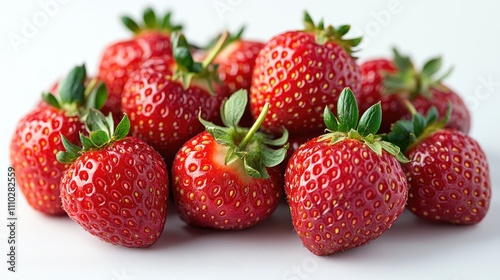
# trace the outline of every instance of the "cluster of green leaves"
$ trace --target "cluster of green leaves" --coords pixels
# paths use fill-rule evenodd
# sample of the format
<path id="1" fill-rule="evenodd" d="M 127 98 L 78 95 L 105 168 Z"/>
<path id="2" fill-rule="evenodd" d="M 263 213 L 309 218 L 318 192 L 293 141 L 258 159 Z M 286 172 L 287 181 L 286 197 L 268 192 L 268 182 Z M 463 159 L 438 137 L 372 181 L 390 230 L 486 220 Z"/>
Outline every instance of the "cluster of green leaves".
<path id="1" fill-rule="evenodd" d="M 126 27 L 135 34 L 138 34 L 146 30 L 153 30 L 160 31 L 168 33 L 176 31 L 182 30 L 182 25 L 178 24 L 172 24 L 171 19 L 171 12 L 167 12 L 166 14 L 161 17 L 158 17 L 152 8 L 146 8 L 143 13 L 143 21 L 140 26 L 138 23 L 128 16 L 122 16 L 121 20 Z"/>
<path id="2" fill-rule="evenodd" d="M 440 57 L 433 58 L 425 63 L 421 71 L 417 71 L 410 57 L 401 55 L 399 51 L 394 48 L 393 51 L 394 56 L 393 61 L 397 70 L 395 73 L 386 73 L 384 80 L 385 92 L 389 94 L 408 93 L 411 100 L 421 95 L 431 99 L 432 95 L 430 91 L 430 87 L 442 87 L 441 82 L 451 74 L 453 68 L 451 68 L 443 74 L 439 76 L 436 76 L 442 66 L 442 58 Z"/>
<path id="3" fill-rule="evenodd" d="M 380 102 L 373 105 L 363 113 L 360 119 L 356 98 L 350 88 L 344 88 L 339 97 L 337 107 L 337 116 L 334 115 L 326 105 L 324 112 L 324 120 L 328 133 L 320 137 L 325 141 L 327 140 L 334 144 L 347 139 L 355 139 L 364 143 L 372 150 L 380 156 L 383 150 L 396 157 L 399 162 L 408 162 L 408 160 L 401 152 L 400 148 L 396 145 L 387 141 L 383 141 L 381 136 L 376 135 L 381 125 L 382 117 L 382 112 Z"/>
<path id="4" fill-rule="evenodd" d="M 343 47 L 346 52 L 351 55 L 358 50 L 352 49 L 358 45 L 362 42 L 362 37 L 358 37 L 350 39 L 344 39 L 343 37 L 348 33 L 350 29 L 350 25 L 341 25 L 337 27 L 333 27 L 332 25 L 325 26 L 322 18 L 316 25 L 313 20 L 306 10 L 304 13 L 304 19 L 305 31 L 309 31 L 315 33 L 317 44 L 323 44 L 328 41 L 332 41 L 338 44 Z"/>
<path id="5" fill-rule="evenodd" d="M 109 144 L 122 139 L 126 137 L 130 129 L 130 121 L 126 114 L 115 128 L 113 118 L 111 114 L 106 117 L 100 111 L 93 109 L 88 111 L 88 113 L 85 117 L 85 122 L 88 132 L 88 136 L 80 132 L 80 141 L 82 144 L 82 148 L 72 143 L 63 135 L 61 135 L 62 142 L 65 149 L 65 151 L 61 151 L 56 154 L 58 161 L 62 163 L 71 163 L 84 153 L 91 150 L 97 150 L 102 148 Z"/>
<path id="6" fill-rule="evenodd" d="M 274 139 L 270 136 L 258 130 L 264 119 L 269 109 L 269 104 L 266 104 L 255 122 L 251 128 L 245 128 L 238 126 L 247 105 L 248 99 L 246 90 L 239 90 L 232 94 L 221 106 L 221 114 L 224 127 L 216 125 L 201 118 L 201 112 L 198 118 L 218 144 L 228 146 L 229 149 L 225 157 L 225 164 L 228 165 L 237 160 L 242 160 L 247 174 L 256 178 L 270 178 L 266 168 L 276 166 L 284 160 L 288 146 L 287 142 L 288 138 L 288 133 L 285 129 L 282 136 L 278 139 Z M 269 146 L 282 147 L 277 149 L 270 148 Z"/>

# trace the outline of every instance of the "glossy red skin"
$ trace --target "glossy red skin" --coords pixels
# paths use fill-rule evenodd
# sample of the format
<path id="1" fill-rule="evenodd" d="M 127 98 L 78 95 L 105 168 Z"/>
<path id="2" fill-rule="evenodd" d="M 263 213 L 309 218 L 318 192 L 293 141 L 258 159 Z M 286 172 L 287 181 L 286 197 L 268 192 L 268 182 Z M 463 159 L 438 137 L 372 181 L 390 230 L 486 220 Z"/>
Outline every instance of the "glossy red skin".
<path id="1" fill-rule="evenodd" d="M 63 207 L 70 217 L 87 231 L 102 240 L 115 245 L 120 245 L 128 247 L 147 247 L 156 242 L 162 233 L 166 219 L 168 191 L 168 175 L 166 167 L 160 155 L 150 146 L 138 138 L 132 137 L 127 137 L 100 150 L 87 152 L 78 158 L 64 173 L 61 179 L 61 195 Z"/>
<path id="2" fill-rule="evenodd" d="M 295 229 L 305 247 L 316 255 L 327 255 L 360 246 L 378 237 L 389 228 L 403 211 L 407 200 L 407 184 L 405 176 L 398 161 L 394 157 L 383 151 L 381 157 L 375 153 L 364 144 L 356 140 L 344 140 L 335 144 L 315 138 L 307 143 L 296 151 L 290 160 L 285 177 L 285 188 Z"/>
<path id="3" fill-rule="evenodd" d="M 131 124 L 131 135 L 139 137 L 151 145 L 165 158 L 166 162 L 170 164 L 180 147 L 189 139 L 204 130 L 204 126 L 199 122 L 198 115 L 200 108 L 204 119 L 214 121 L 220 119 L 219 115 L 220 107 L 224 96 L 222 94 L 213 96 L 204 88 L 196 85 L 194 80 L 189 88 L 185 90 L 180 82 L 172 80 L 168 67 L 164 65 L 162 61 L 151 61 L 144 67 L 132 74 L 124 89 L 122 100 L 122 110 L 129 116 Z M 216 90 L 220 89 L 215 85 Z"/>
<path id="4" fill-rule="evenodd" d="M 409 196 L 407 208 L 420 218 L 436 222 L 460 224 L 474 224 L 480 222 L 485 216 L 489 208 L 491 197 L 491 186 L 488 163 L 485 155 L 478 143 L 473 139 L 459 131 L 445 129 L 434 133 L 409 149 L 407 155 L 411 162 L 403 166 L 408 179 L 409 191 Z"/>
<path id="5" fill-rule="evenodd" d="M 313 33 L 298 31 L 290 31 L 277 36 L 272 39 L 264 46 L 256 60 L 250 95 L 251 111 L 254 118 L 258 116 L 267 101 L 271 104 L 269 111 L 261 127 L 264 131 L 277 135 L 281 134 L 283 126 L 287 128 L 291 135 L 306 133 L 322 134 L 325 128 L 322 117 L 324 109 L 327 105 L 334 111 L 339 95 L 343 88 L 348 86 L 355 92 L 360 89 L 361 79 L 359 68 L 353 58 L 349 56 L 341 46 L 332 42 L 327 42 L 323 45 L 317 44 Z"/>
<path id="6" fill-rule="evenodd" d="M 272 214 L 281 200 L 283 177 L 278 167 L 267 169 L 270 179 L 255 179 L 245 174 L 241 160 L 226 167 L 223 161 L 225 154 L 221 154 L 220 147 L 208 132 L 202 132 L 193 138 L 184 145 L 176 156 L 172 170 L 174 200 L 180 217 L 190 225 L 226 230 L 238 230 L 250 227 L 264 220 Z"/>
<path id="7" fill-rule="evenodd" d="M 99 66 L 98 78 L 104 81 L 108 88 L 108 99 L 102 111 L 109 111 L 121 118 L 121 95 L 130 73 L 138 69 L 142 63 L 152 58 L 158 57 L 162 57 L 166 60 L 172 60 L 172 50 L 170 40 L 170 35 L 164 33 L 151 31 L 149 32 L 143 32 L 128 40 L 117 42 L 107 47 L 103 52 Z"/>
<path id="8" fill-rule="evenodd" d="M 419 95 L 411 101 L 407 95 L 401 94 L 383 94 L 383 87 L 384 80 L 383 73 L 395 73 L 397 70 L 392 61 L 385 59 L 375 59 L 364 62 L 360 65 L 362 81 L 362 89 L 358 92 L 354 92 L 358 101 L 359 107 L 359 111 L 363 112 L 371 106 L 381 100 L 383 120 L 379 133 L 385 133 L 389 132 L 392 124 L 401 119 L 411 119 L 411 114 L 405 105 L 404 100 L 409 100 L 418 112 L 425 115 L 432 106 L 435 106 L 440 116 L 445 116 L 448 108 L 448 102 L 453 106 L 452 114 L 446 127 L 456 129 L 466 133 L 470 130 L 471 119 L 470 114 L 464 102 L 457 93 L 441 84 L 441 88 L 433 87 L 429 88 L 433 97 L 429 99 L 421 95 Z"/>
<path id="9" fill-rule="evenodd" d="M 63 215 L 65 213 L 61 206 L 59 187 L 59 183 L 63 172 L 69 165 L 60 163 L 56 160 L 56 153 L 64 149 L 62 144 L 60 134 L 65 135 L 68 140 L 75 144 L 79 144 L 79 132 L 85 131 L 85 126 L 77 116 L 68 116 L 61 110 L 47 106 L 44 107 L 36 108 L 21 119 L 18 123 L 10 144 L 10 161 L 16 172 L 16 179 L 19 187 L 26 198 L 29 205 L 35 209 L 46 214 L 53 215 Z"/>

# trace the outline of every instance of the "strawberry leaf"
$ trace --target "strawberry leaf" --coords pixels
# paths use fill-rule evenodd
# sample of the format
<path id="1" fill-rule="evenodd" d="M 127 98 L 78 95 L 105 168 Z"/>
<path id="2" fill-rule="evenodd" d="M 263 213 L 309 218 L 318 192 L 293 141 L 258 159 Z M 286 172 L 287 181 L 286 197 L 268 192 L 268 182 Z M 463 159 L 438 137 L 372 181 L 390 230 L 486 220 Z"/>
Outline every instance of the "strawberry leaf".
<path id="1" fill-rule="evenodd" d="M 423 67 L 422 71 L 422 75 L 424 75 L 428 77 L 430 77 L 437 73 L 441 67 L 442 63 L 442 59 L 439 57 L 437 58 L 432 59 L 428 61 L 427 61 Z"/>
<path id="2" fill-rule="evenodd" d="M 146 27 L 149 29 L 156 29 L 157 25 L 157 20 L 156 16 L 154 12 L 151 8 L 146 8 L 144 11 L 143 15 L 143 19 Z"/>
<path id="3" fill-rule="evenodd" d="M 276 166 L 281 163 L 284 159 L 286 155 L 286 152 L 288 148 L 288 144 L 282 149 L 272 149 L 266 146 L 261 146 L 263 157 L 264 165 L 267 167 L 272 167 Z"/>
<path id="4" fill-rule="evenodd" d="M 236 127 L 240 121 L 243 115 L 246 108 L 248 98 L 247 95 L 247 91 L 242 89 L 237 91 L 231 95 L 229 99 L 224 102 L 221 107 L 221 114 L 222 120 L 225 126 L 230 127 Z"/>
<path id="5" fill-rule="evenodd" d="M 337 110 L 337 114 L 339 123 L 338 130 L 342 132 L 348 132 L 352 129 L 355 129 L 358 123 L 359 113 L 357 103 L 354 95 L 350 88 L 344 88 L 341 93 L 338 101 Z"/>
<path id="6" fill-rule="evenodd" d="M 84 84 L 86 77 L 86 72 L 85 65 L 81 65 L 76 67 L 71 70 L 67 76 L 63 79 L 59 85 L 58 90 L 58 94 L 60 99 L 62 103 L 67 104 L 79 104 L 83 103 L 84 99 L 84 94 L 85 88 Z"/>
<path id="7" fill-rule="evenodd" d="M 325 106 L 323 117 L 324 117 L 324 122 L 326 126 L 329 131 L 338 131 L 339 122 L 338 121 L 334 114 L 332 113 L 328 107 L 329 106 Z"/>
<path id="8" fill-rule="evenodd" d="M 95 146 L 99 148 L 102 147 L 110 141 L 109 135 L 104 131 L 102 130 L 96 130 L 98 131 L 94 131 L 90 132 L 89 137 L 92 142 Z"/>
<path id="9" fill-rule="evenodd" d="M 358 131 L 361 136 L 367 136 L 370 134 L 376 134 L 381 126 L 382 117 L 382 113 L 380 101 L 373 105 L 363 113 L 359 122 Z"/>
<path id="10" fill-rule="evenodd" d="M 97 148 L 91 140 L 91 139 L 84 135 L 85 134 L 80 133 L 80 142 L 81 142 L 83 146 L 83 150 L 87 151 L 92 149 Z"/>
<path id="11" fill-rule="evenodd" d="M 63 135 L 61 135 L 61 139 L 63 146 L 66 150 L 67 153 L 76 154 L 77 154 L 80 152 L 81 148 L 78 146 L 72 143 Z"/>
<path id="12" fill-rule="evenodd" d="M 128 135 L 130 128 L 130 121 L 127 115 L 124 115 L 122 119 L 117 126 L 113 134 L 113 139 L 118 140 L 120 140 L 124 138 Z"/>
<path id="13" fill-rule="evenodd" d="M 55 108 L 61 109 L 61 104 L 60 106 L 59 102 L 55 96 L 51 93 L 44 92 L 43 94 L 42 92 L 42 97 L 43 101 L 44 101 L 49 105 Z"/>

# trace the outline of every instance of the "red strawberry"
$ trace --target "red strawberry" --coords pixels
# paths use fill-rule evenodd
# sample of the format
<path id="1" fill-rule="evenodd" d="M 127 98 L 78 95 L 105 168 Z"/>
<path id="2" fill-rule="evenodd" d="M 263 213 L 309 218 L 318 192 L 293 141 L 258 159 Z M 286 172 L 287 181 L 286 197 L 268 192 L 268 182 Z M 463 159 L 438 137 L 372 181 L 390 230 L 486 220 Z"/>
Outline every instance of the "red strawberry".
<path id="1" fill-rule="evenodd" d="M 90 130 L 89 137 L 81 135 L 83 149 L 62 138 L 66 151 L 57 153 L 58 160 L 67 164 L 71 163 L 68 169 L 64 172 L 60 182 L 62 205 L 68 216 L 90 233 L 107 242 L 128 247 L 146 247 L 155 243 L 162 233 L 166 219 L 168 188 L 168 173 L 161 156 L 150 146 L 138 138 L 125 136 L 129 133 L 130 124 L 126 115 L 114 130 L 112 118 L 106 119 L 99 111 L 91 111 L 87 117 L 87 125 Z"/>
<path id="2" fill-rule="evenodd" d="M 491 197 L 491 186 L 488 163 L 485 155 L 478 143 L 470 137 L 459 131 L 451 129 L 443 129 L 450 115 L 441 121 L 437 121 L 438 114 L 436 108 L 433 107 L 425 118 L 419 114 L 414 115 L 412 121 L 403 121 L 396 123 L 388 137 L 399 145 L 411 161 L 403 166 L 408 179 L 409 190 L 408 209 L 419 217 L 430 221 L 459 224 L 474 224 L 480 222 L 485 216 L 489 208 Z"/>
<path id="3" fill-rule="evenodd" d="M 22 118 L 19 122 L 11 140 L 10 149 L 10 160 L 18 175 L 17 182 L 29 205 L 35 209 L 47 214 L 54 215 L 64 214 L 59 195 L 59 183 L 62 173 L 68 165 L 57 162 L 55 152 L 63 148 L 60 135 L 64 134 L 73 142 L 79 142 L 79 133 L 85 130 L 85 126 L 80 120 L 79 111 L 85 109 L 85 102 L 94 101 L 94 107 L 99 108 L 104 103 L 106 94 L 104 86 L 97 87 L 93 92 L 89 87 L 88 89 L 92 94 L 91 100 L 85 100 L 84 93 L 85 89 L 84 82 L 86 73 L 84 65 L 74 68 L 62 82 L 57 91 L 58 98 L 48 93 L 43 93 L 44 105 L 36 108 Z"/>
<path id="4" fill-rule="evenodd" d="M 162 57 L 166 60 L 172 60 L 172 50 L 170 40 L 170 32 L 181 29 L 181 25 L 172 25 L 170 21 L 171 13 L 167 13 L 163 18 L 158 19 L 152 9 L 149 8 L 144 11 L 144 25 L 140 26 L 130 18 L 126 16 L 121 18 L 126 27 L 134 33 L 134 37 L 124 41 L 117 42 L 107 47 L 104 51 L 100 62 L 99 69 L 98 78 L 105 82 L 109 90 L 109 96 L 108 101 L 103 109 L 104 113 L 110 112 L 121 117 L 121 93 L 130 73 L 138 69 L 141 64 L 151 58 L 158 57 Z"/>
<path id="5" fill-rule="evenodd" d="M 194 62 L 189 51 L 189 46 L 183 35 L 174 36 L 175 51 L 178 55 L 174 63 L 160 59 L 153 59 L 145 63 L 142 68 L 132 74 L 124 89 L 122 100 L 122 106 L 123 112 L 130 116 L 132 128 L 132 135 L 142 139 L 152 146 L 170 163 L 178 150 L 186 141 L 203 130 L 203 126 L 198 120 L 198 113 L 201 107 L 203 117 L 212 120 L 219 119 L 218 110 L 222 101 L 226 94 L 223 88 L 213 81 L 213 77 L 216 73 L 208 59 L 202 63 Z M 206 58 L 212 60 L 215 55 L 211 54 L 211 58 Z M 220 50 L 221 43 L 215 51 Z"/>
<path id="6" fill-rule="evenodd" d="M 221 110 L 224 123 L 227 127 L 221 127 L 199 118 L 208 130 L 197 135 L 186 143 L 180 150 L 175 158 L 172 170 L 174 198 L 180 217 L 188 223 L 197 226 L 230 230 L 243 229 L 254 225 L 270 216 L 276 208 L 281 198 L 283 178 L 282 174 L 277 166 L 283 159 L 286 153 L 286 147 L 278 150 L 272 149 L 266 145 L 281 146 L 286 142 L 287 133 L 281 139 L 272 140 L 269 136 L 257 131 L 268 109 L 267 105 L 255 124 L 249 129 L 238 126 L 247 102 L 246 91 L 240 90 L 232 95 Z"/>
<path id="7" fill-rule="evenodd" d="M 322 22 L 316 27 L 306 12 L 305 17 L 306 30 L 300 31 L 292 31 L 281 34 L 273 38 L 264 46 L 256 60 L 253 76 L 251 95 L 251 109 L 254 117 L 258 115 L 267 101 L 272 105 L 262 127 L 265 131 L 276 134 L 286 127 L 292 136 L 296 134 L 311 133 L 317 134 L 322 133 L 325 128 L 321 116 L 326 105 L 333 107 L 342 89 L 347 86 L 352 87 L 355 91 L 359 90 L 361 83 L 360 72 L 355 60 L 351 55 L 353 51 L 351 48 L 359 44 L 360 38 L 347 40 L 342 37 L 349 31 L 349 26 L 344 25 L 334 29 L 331 25 L 325 29 Z"/>
<path id="8" fill-rule="evenodd" d="M 354 95 L 348 88 L 340 94 L 337 107 L 338 119 L 325 107 L 324 117 L 329 133 L 311 140 L 297 150 L 290 160 L 285 177 L 285 188 L 295 229 L 305 247 L 316 255 L 327 255 L 363 245 L 376 238 L 389 229 L 404 209 L 407 198 L 407 182 L 403 171 L 398 161 L 407 161 L 396 146 L 388 142 L 382 141 L 375 134 L 380 126 L 381 118 L 381 109 L 380 102 L 370 108 L 363 114 L 358 125 L 358 109 Z"/>
<path id="9" fill-rule="evenodd" d="M 441 65 L 441 58 L 432 59 L 427 62 L 419 74 L 411 61 L 408 57 L 401 56 L 397 50 L 394 50 L 394 58 L 392 62 L 386 59 L 376 59 L 367 61 L 361 64 L 362 84 L 362 90 L 358 92 L 356 96 L 360 103 L 360 108 L 365 109 L 379 101 L 381 101 L 384 118 L 382 124 L 380 132 L 384 133 L 389 132 L 392 124 L 401 119 L 411 119 L 411 114 L 404 104 L 407 100 L 411 102 L 418 112 L 423 113 L 427 112 L 433 106 L 437 108 L 439 114 L 444 115 L 447 109 L 448 103 L 451 103 L 453 110 L 453 115 L 446 127 L 457 129 L 465 133 L 468 133 L 471 121 L 469 112 L 464 102 L 458 94 L 442 84 L 442 81 L 450 72 L 438 78 L 434 77 Z"/>

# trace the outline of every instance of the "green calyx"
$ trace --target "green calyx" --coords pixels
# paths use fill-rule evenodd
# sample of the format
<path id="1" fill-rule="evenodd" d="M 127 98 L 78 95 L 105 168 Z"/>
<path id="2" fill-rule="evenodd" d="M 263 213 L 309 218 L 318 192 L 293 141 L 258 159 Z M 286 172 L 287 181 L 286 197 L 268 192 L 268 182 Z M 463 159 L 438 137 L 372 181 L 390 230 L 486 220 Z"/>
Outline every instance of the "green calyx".
<path id="1" fill-rule="evenodd" d="M 113 118 L 111 114 L 106 117 L 100 111 L 93 109 L 88 111 L 87 115 L 85 117 L 85 124 L 89 134 L 87 136 L 80 132 L 80 141 L 82 144 L 82 148 L 72 143 L 63 135 L 61 135 L 62 143 L 66 151 L 59 151 L 56 155 L 58 161 L 65 164 L 71 163 L 84 153 L 93 150 L 98 150 L 116 141 L 123 139 L 128 135 L 130 128 L 130 121 L 126 114 L 115 128 Z"/>
<path id="2" fill-rule="evenodd" d="M 286 155 L 288 135 L 286 128 L 279 139 L 274 139 L 270 136 L 258 130 L 264 120 L 269 108 L 269 103 L 266 104 L 255 122 L 251 128 L 245 128 L 238 126 L 239 122 L 242 117 L 248 101 L 247 90 L 239 90 L 232 94 L 221 106 L 221 116 L 225 127 L 218 126 L 208 121 L 202 119 L 200 112 L 199 119 L 206 129 L 218 144 L 230 147 L 225 156 L 225 164 L 228 165 L 238 160 L 242 160 L 247 174 L 255 178 L 270 178 L 266 167 L 274 167 L 283 161 Z M 270 148 L 269 146 L 282 147 L 277 149 Z"/>
<path id="3" fill-rule="evenodd" d="M 408 94 L 411 100 L 412 100 L 421 95 L 425 96 L 427 98 L 431 98 L 430 87 L 436 87 L 440 89 L 442 81 L 450 75 L 453 69 L 451 68 L 443 74 L 439 75 L 437 73 L 440 69 L 442 65 L 442 61 L 441 57 L 431 59 L 425 63 L 421 71 L 417 71 L 413 63 L 409 57 L 401 55 L 398 50 L 394 48 L 393 50 L 394 56 L 393 60 L 397 70 L 395 73 L 386 73 L 384 79 L 385 92 L 389 94 Z"/>
<path id="4" fill-rule="evenodd" d="M 383 150 L 394 156 L 400 162 L 405 163 L 410 161 L 401 153 L 400 147 L 388 141 L 383 141 L 381 136 L 376 134 L 381 126 L 382 116 L 382 112 L 380 102 L 373 105 L 363 113 L 359 120 L 359 115 L 358 106 L 354 95 L 350 88 L 344 88 L 339 96 L 337 107 L 337 117 L 332 113 L 326 105 L 324 112 L 324 121 L 327 128 L 327 133 L 319 138 L 324 141 L 331 141 L 331 145 L 347 139 L 354 139 L 364 143 L 372 150 L 380 156 Z"/>
<path id="5" fill-rule="evenodd" d="M 342 38 L 348 33 L 350 29 L 350 25 L 343 25 L 336 27 L 329 25 L 326 28 L 322 19 L 316 25 L 306 10 L 304 13 L 304 19 L 305 31 L 312 32 L 315 34 L 316 40 L 318 44 L 323 44 L 329 41 L 334 42 L 343 47 L 344 50 L 350 55 L 351 55 L 358 50 L 352 49 L 361 43 L 363 37 L 360 37 L 349 39 Z"/>
<path id="6" fill-rule="evenodd" d="M 228 33 L 228 37 L 227 38 L 222 46 L 222 49 L 234 42 L 240 41 L 245 30 L 245 26 L 243 26 L 235 33 Z M 218 35 L 214 38 L 209 41 L 209 43 L 202 49 L 208 50 L 213 49 L 216 45 L 223 33 Z"/>
<path id="7" fill-rule="evenodd" d="M 405 152 L 415 145 L 435 132 L 445 127 L 449 120 L 452 110 L 451 103 L 448 107 L 448 109 L 444 118 L 440 119 L 437 109 L 435 107 L 431 107 L 425 116 L 417 112 L 411 103 L 407 102 L 406 105 L 412 113 L 412 120 L 401 120 L 395 123 L 391 128 L 391 132 L 384 136 L 384 139 L 393 143 L 400 147 L 401 150 Z"/>
<path id="8" fill-rule="evenodd" d="M 121 19 L 122 23 L 131 31 L 135 34 L 139 34 L 143 32 L 151 31 L 155 31 L 162 32 L 168 34 L 172 32 L 182 30 L 182 25 L 176 25 L 172 24 L 171 19 L 171 12 L 167 12 L 164 16 L 160 17 L 157 16 L 152 8 L 146 8 L 143 13 L 143 22 L 139 24 L 131 18 L 127 16 L 122 16 Z"/>
<path id="9" fill-rule="evenodd" d="M 64 79 L 60 82 L 56 95 L 46 92 L 42 93 L 42 99 L 48 104 L 53 107 L 64 110 L 69 115 L 78 115 L 83 116 L 86 112 L 87 109 L 92 108 L 100 109 L 106 102 L 108 94 L 105 84 L 94 79 L 90 80 L 86 86 L 86 69 L 84 65 L 74 67 Z"/>
<path id="10" fill-rule="evenodd" d="M 212 81 L 220 82 L 217 70 L 218 65 L 212 63 L 216 56 L 222 49 L 229 35 L 229 32 L 224 32 L 214 46 L 210 51 L 205 59 L 201 62 L 195 61 L 191 53 L 191 46 L 187 41 L 185 37 L 182 33 L 176 32 L 171 35 L 173 54 L 173 56 L 176 63 L 176 68 L 174 72 L 173 79 L 175 80 L 180 79 L 184 88 L 187 89 L 190 85 L 193 78 L 205 80 L 209 89 L 210 93 L 214 93 Z"/>

